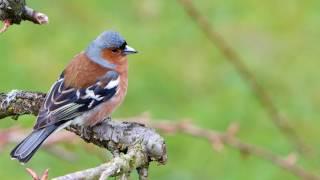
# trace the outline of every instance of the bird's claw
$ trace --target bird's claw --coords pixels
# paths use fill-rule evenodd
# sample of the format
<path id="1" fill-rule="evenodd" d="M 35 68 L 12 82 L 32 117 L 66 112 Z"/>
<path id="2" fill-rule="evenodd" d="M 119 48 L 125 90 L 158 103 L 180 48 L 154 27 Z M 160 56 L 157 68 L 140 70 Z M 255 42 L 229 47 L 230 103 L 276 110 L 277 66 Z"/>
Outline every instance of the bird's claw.
<path id="1" fill-rule="evenodd" d="M 4 26 L 3 24 L 3 26 L 0 30 L 0 34 L 6 31 L 12 24 L 11 20 L 7 19 L 3 21 Z"/>
<path id="2" fill-rule="evenodd" d="M 89 135 L 87 131 L 86 127 L 82 126 L 80 128 L 81 135 L 80 136 L 81 138 L 85 138 L 85 139 L 89 137 Z"/>

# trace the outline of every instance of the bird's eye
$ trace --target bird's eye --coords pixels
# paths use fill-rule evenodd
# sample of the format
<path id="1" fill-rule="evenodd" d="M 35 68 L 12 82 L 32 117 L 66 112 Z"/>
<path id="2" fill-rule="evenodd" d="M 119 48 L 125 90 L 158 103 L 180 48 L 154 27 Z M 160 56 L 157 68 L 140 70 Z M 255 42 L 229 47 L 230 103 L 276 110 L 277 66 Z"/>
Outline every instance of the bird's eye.
<path id="1" fill-rule="evenodd" d="M 116 54 L 120 51 L 117 49 L 112 49 L 112 51 L 111 49 L 112 53 Z"/>

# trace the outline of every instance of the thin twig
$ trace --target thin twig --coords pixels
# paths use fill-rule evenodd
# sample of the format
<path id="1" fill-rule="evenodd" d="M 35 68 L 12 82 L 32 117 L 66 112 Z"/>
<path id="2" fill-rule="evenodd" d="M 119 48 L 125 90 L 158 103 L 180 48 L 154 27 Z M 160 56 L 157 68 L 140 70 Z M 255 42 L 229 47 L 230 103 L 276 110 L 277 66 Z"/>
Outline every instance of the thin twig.
<path id="1" fill-rule="evenodd" d="M 33 180 L 48 180 L 48 177 L 49 169 L 46 169 L 40 179 L 39 177 L 36 172 L 35 172 L 31 169 L 30 168 L 26 168 L 27 173 L 31 176 Z"/>
<path id="2" fill-rule="evenodd" d="M 244 62 L 236 52 L 224 39 L 219 33 L 215 31 L 211 24 L 208 21 L 196 8 L 192 2 L 192 0 L 178 0 L 178 1 L 190 17 L 198 26 L 212 43 L 217 47 L 226 58 L 235 68 L 239 73 L 242 78 L 246 81 L 251 89 L 256 95 L 258 99 L 266 110 L 271 119 L 276 126 L 288 139 L 290 141 L 297 146 L 297 149 L 304 154 L 309 154 L 310 150 L 311 150 L 309 146 L 307 146 L 291 125 L 288 120 L 278 109 L 267 92 L 259 83 L 257 79 L 253 73 L 249 69 Z"/>

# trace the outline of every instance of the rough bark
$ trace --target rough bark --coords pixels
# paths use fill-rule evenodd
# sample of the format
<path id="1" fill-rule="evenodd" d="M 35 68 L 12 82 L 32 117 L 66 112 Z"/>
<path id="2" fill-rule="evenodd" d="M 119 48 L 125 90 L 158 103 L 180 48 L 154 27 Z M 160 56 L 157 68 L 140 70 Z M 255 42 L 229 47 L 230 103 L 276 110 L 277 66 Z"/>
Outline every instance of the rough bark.
<path id="1" fill-rule="evenodd" d="M 20 24 L 22 20 L 27 20 L 37 24 L 44 24 L 48 22 L 48 18 L 45 14 L 38 12 L 27 6 L 25 0 L 0 0 L 0 20 L 2 20 L 2 21 L 7 19 L 11 20 L 11 23 L 16 24 Z M 42 15 L 41 16 L 41 17 L 38 16 Z"/>

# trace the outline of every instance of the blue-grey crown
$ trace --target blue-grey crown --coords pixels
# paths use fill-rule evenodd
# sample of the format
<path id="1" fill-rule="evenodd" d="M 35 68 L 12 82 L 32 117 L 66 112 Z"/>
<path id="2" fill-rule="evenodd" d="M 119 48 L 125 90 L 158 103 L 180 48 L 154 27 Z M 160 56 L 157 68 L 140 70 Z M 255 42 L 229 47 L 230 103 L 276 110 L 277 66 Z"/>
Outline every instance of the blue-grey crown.
<path id="1" fill-rule="evenodd" d="M 120 48 L 125 42 L 124 38 L 120 35 L 120 33 L 112 31 L 106 31 L 102 33 L 91 43 L 101 48 Z"/>

